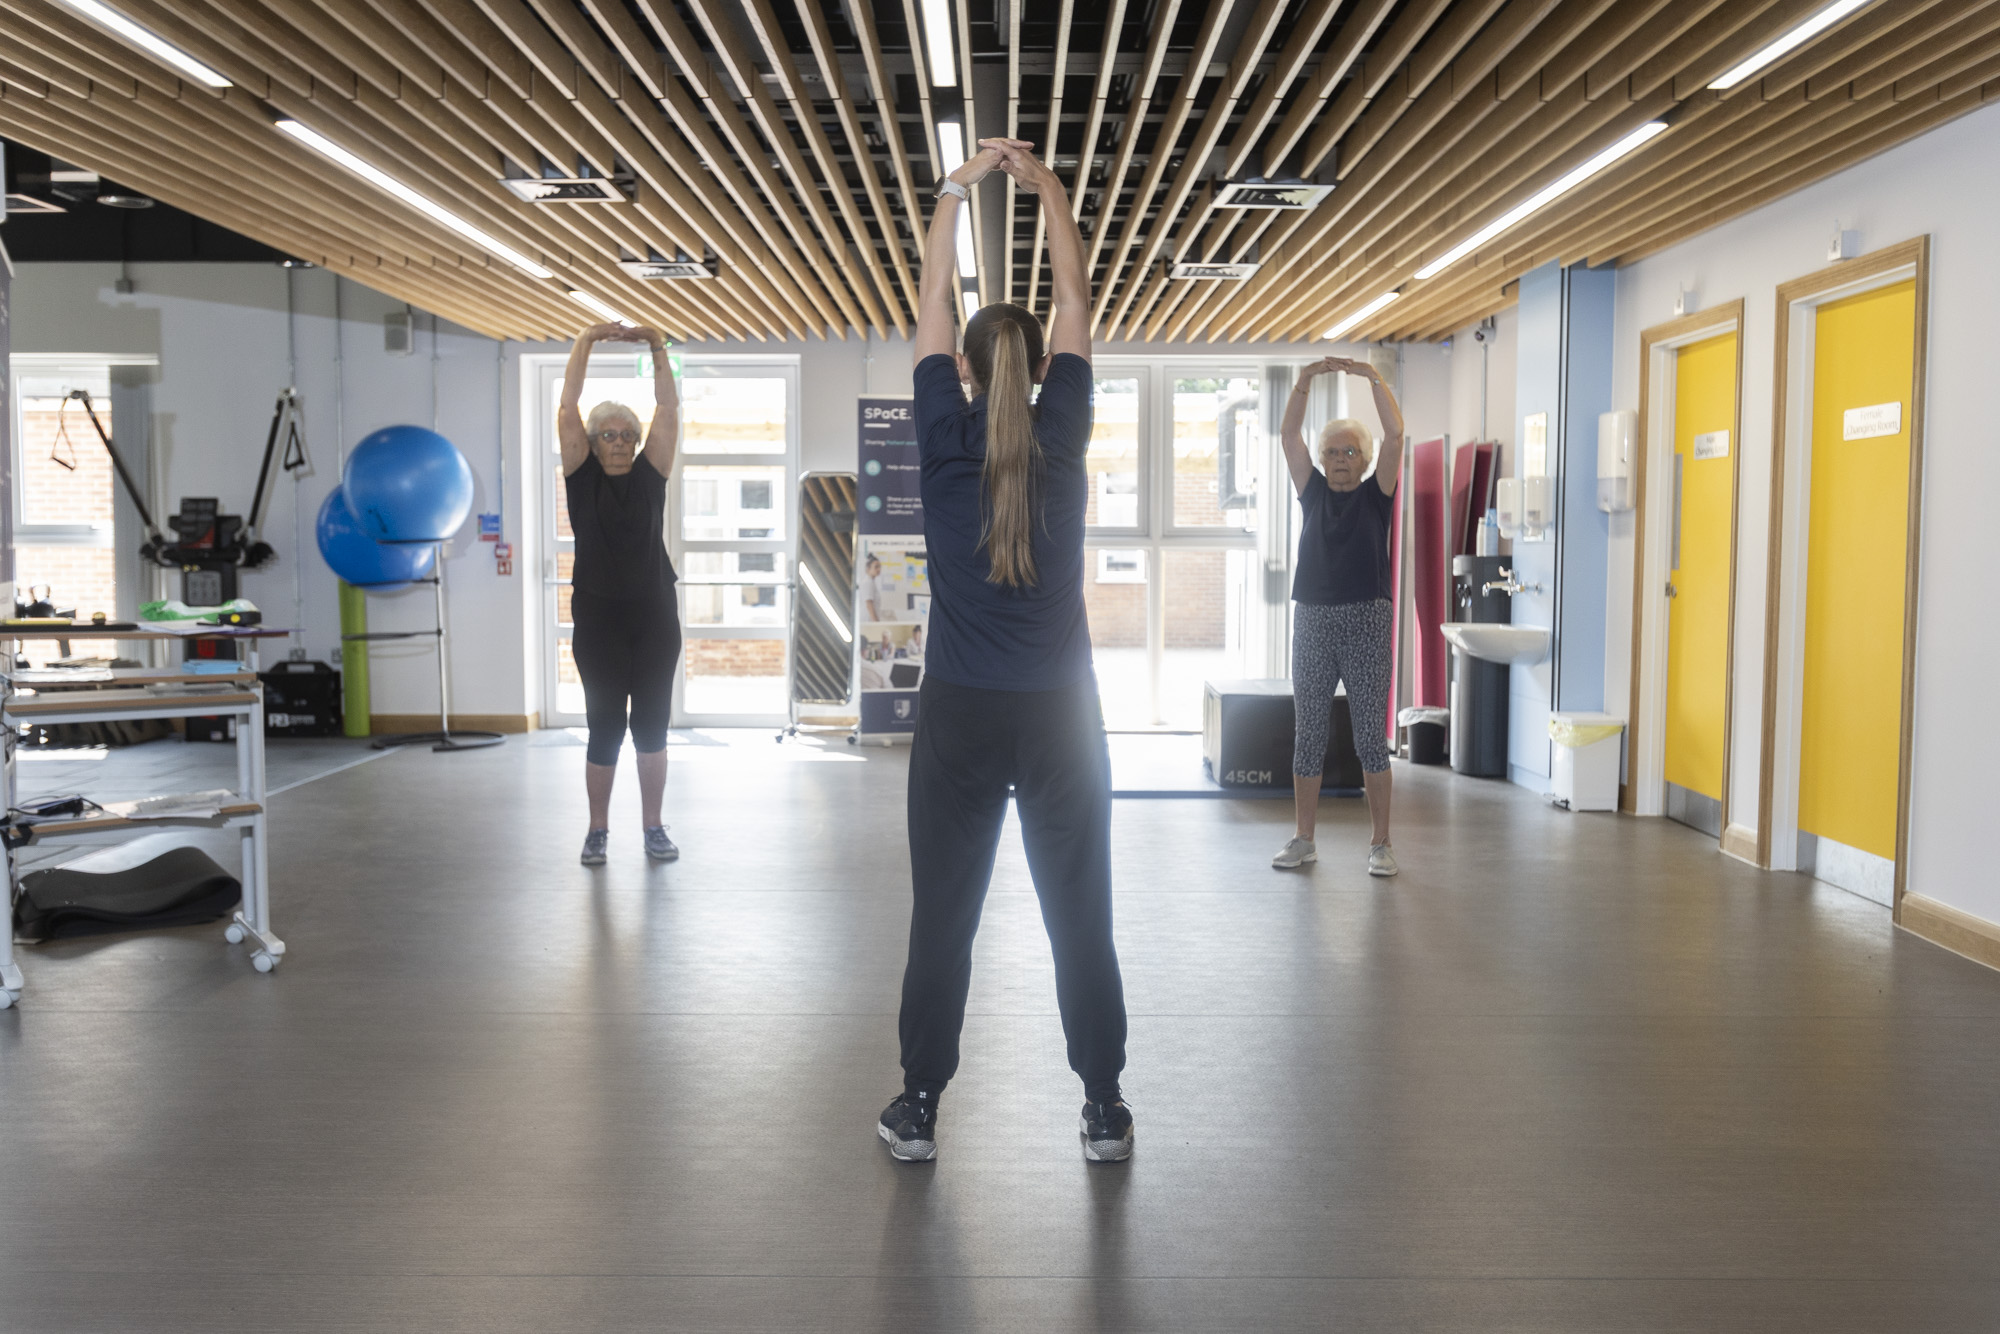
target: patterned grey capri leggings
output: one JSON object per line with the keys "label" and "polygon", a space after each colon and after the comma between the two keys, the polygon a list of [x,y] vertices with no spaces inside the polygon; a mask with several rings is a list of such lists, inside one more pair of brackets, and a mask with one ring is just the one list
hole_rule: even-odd
{"label": "patterned grey capri leggings", "polygon": [[1380,773],[1390,768],[1386,731],[1391,669],[1392,604],[1384,598],[1371,601],[1331,606],[1295,603],[1293,646],[1293,674],[1296,720],[1294,774],[1301,777],[1317,777],[1323,769],[1336,684],[1345,681],[1356,752],[1365,773]]}

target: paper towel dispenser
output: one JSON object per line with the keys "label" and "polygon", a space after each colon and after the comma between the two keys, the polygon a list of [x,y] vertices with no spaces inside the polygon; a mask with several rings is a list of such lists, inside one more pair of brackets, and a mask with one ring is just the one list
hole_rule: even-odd
{"label": "paper towel dispenser", "polygon": [[1602,512],[1628,511],[1633,506],[1632,461],[1636,446],[1637,413],[1627,409],[1603,413],[1598,420],[1597,505]]}

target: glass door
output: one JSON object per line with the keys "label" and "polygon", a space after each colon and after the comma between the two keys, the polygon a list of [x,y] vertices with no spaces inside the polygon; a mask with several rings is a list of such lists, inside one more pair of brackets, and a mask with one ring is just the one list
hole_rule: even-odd
{"label": "glass door", "polygon": [[[667,525],[669,550],[678,572],[684,646],[675,693],[675,726],[777,726],[788,720],[787,683],[793,476],[797,457],[798,379],[796,358],[676,356],[681,404],[681,444],[669,490]],[[543,526],[544,578],[544,721],[553,727],[584,724],[583,691],[572,652],[571,585],[575,555],[554,422],[564,367],[553,360],[540,368],[541,418],[545,429]],[[640,354],[594,355],[582,397],[583,410],[606,400],[624,403],[649,427],[654,409],[651,368]]]}
{"label": "glass door", "polygon": [[1114,730],[1199,730],[1205,682],[1259,674],[1263,660],[1263,562],[1258,550],[1258,516],[1268,448],[1262,375],[1256,366],[1211,368],[1191,377],[1173,361],[1134,363],[1105,359],[1097,362],[1095,414],[1088,464],[1091,486],[1085,595],[1106,722]]}

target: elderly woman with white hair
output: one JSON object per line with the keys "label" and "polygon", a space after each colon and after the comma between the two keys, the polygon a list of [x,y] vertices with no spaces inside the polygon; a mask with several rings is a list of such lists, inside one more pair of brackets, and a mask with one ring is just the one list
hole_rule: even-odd
{"label": "elderly woman with white hair", "polygon": [[[1362,766],[1372,826],[1368,873],[1388,877],[1398,873],[1389,832],[1391,786],[1386,715],[1391,687],[1393,614],[1389,537],[1402,453],[1403,417],[1393,394],[1369,363],[1330,356],[1303,368],[1288,402],[1282,425],[1281,441],[1304,514],[1294,584],[1293,678],[1296,720],[1294,770],[1296,833],[1273,859],[1272,866],[1288,870],[1317,860],[1314,833],[1333,700],[1338,683],[1346,686],[1355,747]],[[1329,421],[1320,430],[1316,468],[1302,431],[1312,378],[1324,374],[1348,374],[1368,381],[1385,437],[1378,450],[1366,425],[1349,417]]]}
{"label": "elderly woman with white hair", "polygon": [[[585,771],[590,821],[580,860],[587,866],[606,862],[609,805],[619,752],[629,725],[640,783],[643,846],[652,861],[674,861],[679,855],[662,822],[661,810],[667,769],[666,742],[675,667],[683,645],[674,572],[667,550],[664,529],[668,482],[678,442],[679,416],[676,390],[661,334],[649,328],[600,323],[581,334],[570,355],[558,410],[558,435],[570,525],[576,539],[571,601],[572,649],[584,689],[589,737]],[[599,342],[645,342],[653,350],[655,409],[647,429],[632,409],[618,402],[600,402],[583,415],[580,405],[591,349]]]}

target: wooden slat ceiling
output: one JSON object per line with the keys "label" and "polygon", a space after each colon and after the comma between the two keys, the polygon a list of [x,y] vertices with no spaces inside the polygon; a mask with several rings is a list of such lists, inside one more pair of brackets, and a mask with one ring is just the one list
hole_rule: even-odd
{"label": "wooden slat ceiling", "polygon": [[[565,294],[576,287],[683,340],[906,333],[913,320],[919,237],[936,177],[938,121],[1053,144],[1052,163],[1072,188],[1095,273],[1097,337],[1171,341],[1312,339],[1390,289],[1403,296],[1350,329],[1349,338],[1434,339],[1509,304],[1519,274],[1548,261],[1626,264],[1969,112],[2000,93],[2000,0],[1875,0],[1727,93],[1707,85],[1826,4],[1826,0],[774,0],[111,0],[115,9],[223,74],[233,86],[214,91],[54,0],[0,0],[0,133],[482,332],[526,339],[566,336],[594,318]],[[981,300],[1046,301],[1042,216],[1034,203],[997,181],[974,214]],[[298,120],[556,273],[536,278],[273,130],[277,115]],[[1419,266],[1651,119],[1670,128],[1632,154],[1433,278],[1413,280]],[[525,173],[630,177],[627,203],[530,205],[499,183]],[[1310,211],[1217,208],[1224,181],[1299,179],[1337,186]],[[683,255],[713,260],[714,280],[642,281],[617,261]],[[933,86],[921,25],[930,11],[949,13],[957,86]],[[1169,280],[1179,259],[1257,261],[1248,282]]]}

